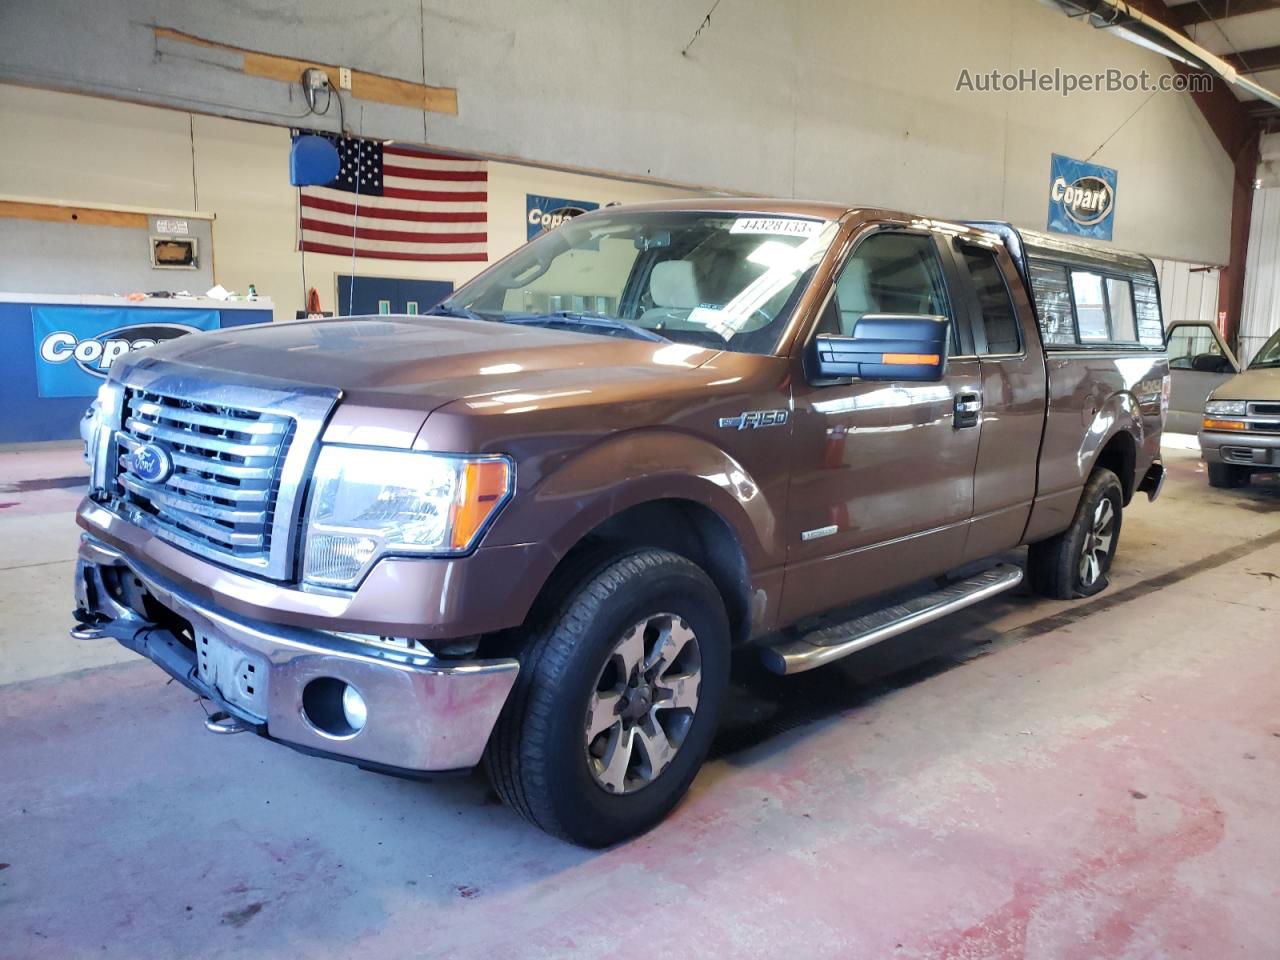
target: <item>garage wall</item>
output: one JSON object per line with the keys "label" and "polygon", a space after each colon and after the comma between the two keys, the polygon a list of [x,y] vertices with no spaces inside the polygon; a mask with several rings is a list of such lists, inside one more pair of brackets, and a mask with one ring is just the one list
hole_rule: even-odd
{"label": "garage wall", "polygon": [[[253,283],[259,294],[273,298],[277,320],[293,318],[303,303],[302,257],[296,249],[297,191],[288,183],[289,130],[279,127],[63,93],[0,84],[0,112],[5,128],[5,149],[0,151],[0,194],[64,201],[194,209],[213,212],[213,280],[242,293]],[[637,202],[689,194],[683,190],[497,162],[489,164],[489,257],[494,261],[526,241],[525,194],[531,193],[598,202]],[[463,282],[485,265],[356,260],[356,274]],[[324,310],[335,310],[334,275],[351,273],[350,258],[308,253],[305,258],[306,283],[318,290]],[[72,289],[64,282],[60,288],[70,293],[128,292],[125,275],[114,282],[87,262]],[[11,292],[51,292],[45,279],[25,271],[0,271],[3,288]],[[194,282],[190,275],[172,272],[162,280],[182,287]],[[16,236],[20,221],[0,221],[6,236]]]}
{"label": "garage wall", "polygon": [[1245,293],[1237,353],[1241,363],[1248,363],[1274,332],[1280,328],[1280,186],[1255,189],[1245,279]]}
{"label": "garage wall", "polygon": [[1217,267],[1172,260],[1156,259],[1154,263],[1159,277],[1162,313],[1166,329],[1178,322],[1204,322],[1218,325],[1218,295],[1221,270]]}
{"label": "garage wall", "polygon": [[960,70],[1170,71],[1167,60],[1031,0],[983,0],[977,3],[733,0],[723,3],[686,57],[681,54],[711,2],[594,0],[523,4],[502,0],[246,0],[230,5],[191,0],[99,0],[89,19],[80,0],[9,0],[0,6],[0,79],[144,100],[280,124],[295,122],[303,109],[296,86],[245,75],[234,56],[170,48],[155,39],[156,25],[248,49],[342,65],[457,89],[457,117],[355,101],[346,113],[352,126],[367,134],[553,165],[754,193],[849,199],[950,217],[1007,218],[1024,227],[1044,228],[1050,152],[1093,158],[1120,171],[1115,244],[1157,256],[1207,263],[1227,262],[1232,167],[1188,95],[1139,93],[1087,94],[956,92]]}

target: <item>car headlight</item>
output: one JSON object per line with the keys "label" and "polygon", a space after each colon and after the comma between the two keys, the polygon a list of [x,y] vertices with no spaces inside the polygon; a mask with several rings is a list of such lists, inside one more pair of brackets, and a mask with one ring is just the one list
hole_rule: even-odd
{"label": "car headlight", "polygon": [[1247,401],[1224,401],[1210,400],[1206,404],[1204,413],[1208,416],[1245,416],[1247,411]]}
{"label": "car headlight", "polygon": [[421,452],[324,445],[317,459],[309,504],[303,579],[311,584],[335,587],[353,587],[377,558],[397,554],[455,555],[467,552],[511,493],[514,467],[506,457],[445,455]]}

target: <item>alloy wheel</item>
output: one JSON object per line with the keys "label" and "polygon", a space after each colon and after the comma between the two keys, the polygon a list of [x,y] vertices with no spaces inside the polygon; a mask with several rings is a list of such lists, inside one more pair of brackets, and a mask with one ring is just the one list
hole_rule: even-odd
{"label": "alloy wheel", "polygon": [[1089,587],[1096,583],[1106,572],[1110,561],[1111,551],[1115,535],[1115,512],[1111,499],[1103,496],[1095,508],[1089,530],[1086,532],[1083,549],[1079,565],[1079,579],[1083,587]]}
{"label": "alloy wheel", "polygon": [[594,779],[606,791],[615,794],[634,793],[656,780],[674,759],[688,733],[697,710],[701,677],[701,657],[697,638],[688,623],[670,612],[648,616],[623,632],[602,669],[587,707],[584,730],[587,761]]}

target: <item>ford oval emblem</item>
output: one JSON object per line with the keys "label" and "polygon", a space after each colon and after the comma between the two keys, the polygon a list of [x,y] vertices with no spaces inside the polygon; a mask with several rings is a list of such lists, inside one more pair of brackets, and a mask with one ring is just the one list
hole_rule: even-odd
{"label": "ford oval emblem", "polygon": [[132,473],[141,480],[150,483],[162,483],[172,474],[174,467],[172,458],[165,448],[155,443],[146,443],[134,450],[131,454]]}

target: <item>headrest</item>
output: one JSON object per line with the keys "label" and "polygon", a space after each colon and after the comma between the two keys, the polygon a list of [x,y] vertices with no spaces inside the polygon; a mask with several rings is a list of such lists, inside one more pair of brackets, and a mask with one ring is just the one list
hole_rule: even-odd
{"label": "headrest", "polygon": [[671,260],[658,263],[652,269],[649,283],[651,296],[656,306],[669,308],[692,309],[699,306],[700,302],[693,264],[684,260]]}

